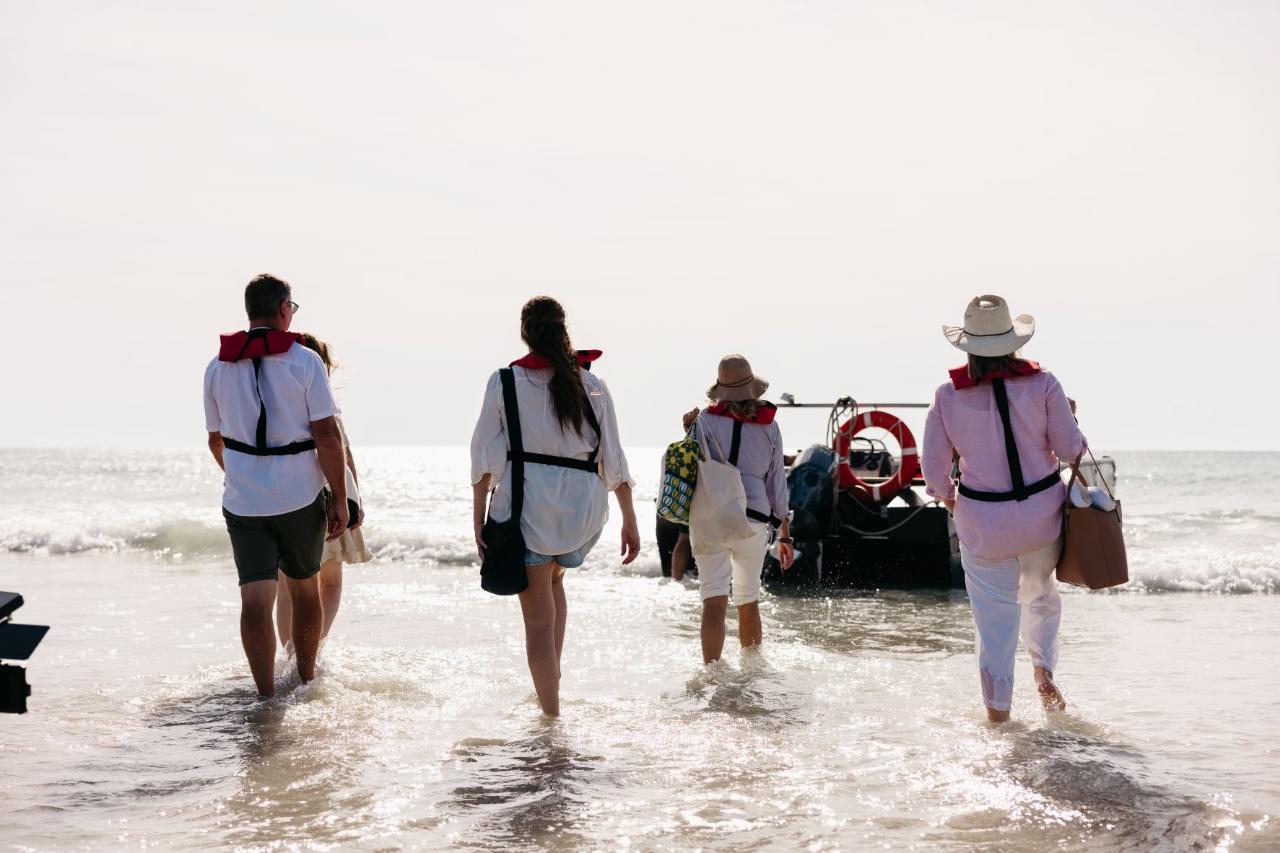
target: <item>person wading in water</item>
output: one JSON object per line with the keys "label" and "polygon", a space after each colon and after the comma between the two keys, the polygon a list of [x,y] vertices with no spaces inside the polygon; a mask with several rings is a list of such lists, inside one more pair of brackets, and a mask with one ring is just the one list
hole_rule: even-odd
{"label": "person wading in water", "polygon": [[[317,579],[325,539],[337,539],[349,524],[342,440],[336,417],[339,413],[321,357],[300,343],[301,336],[288,331],[299,306],[292,299],[291,286],[274,276],[260,275],[247,284],[244,299],[250,330],[222,336],[219,354],[210,363],[204,376],[204,408],[209,450],[225,474],[222,505],[239,579],[241,598],[240,636],[259,695],[275,696],[274,669],[276,642],[272,613],[276,597],[278,569],[285,576],[293,606],[292,635],[299,676],[304,683],[312,680],[324,622]],[[332,493],[326,496],[326,480]]]}
{"label": "person wading in water", "polygon": [[[607,492],[613,491],[623,518],[621,552],[624,564],[635,560],[641,545],[632,499],[632,481],[620,441],[614,405],[606,384],[588,369],[600,351],[575,352],[566,329],[565,311],[555,299],[543,296],[529,300],[521,311],[521,336],[530,352],[510,365],[524,452],[524,501],[519,523],[527,550],[524,557],[529,587],[519,595],[525,627],[528,665],[541,707],[547,715],[559,715],[560,661],[567,625],[566,570],[580,567],[600,536],[608,514]],[[489,378],[471,446],[475,541],[483,562],[485,544],[482,533],[487,512],[498,522],[512,516],[512,474],[508,459],[510,449],[501,370]]]}

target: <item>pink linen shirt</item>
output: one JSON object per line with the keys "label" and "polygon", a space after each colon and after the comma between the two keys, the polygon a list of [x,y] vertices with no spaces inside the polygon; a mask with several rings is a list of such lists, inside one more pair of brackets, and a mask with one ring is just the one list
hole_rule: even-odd
{"label": "pink linen shirt", "polygon": [[[999,412],[989,383],[960,390],[949,382],[939,387],[927,416],[921,461],[928,494],[936,498],[957,499],[956,489],[950,478],[954,451],[959,453],[961,478],[967,487],[978,491],[1003,492],[1013,489]],[[1072,461],[1087,447],[1060,382],[1050,373],[1042,371],[1028,376],[1005,379],[1011,418],[1025,483],[1031,484],[1058,470],[1060,460]],[[974,555],[984,559],[1003,560],[1034,552],[1051,544],[1060,534],[1062,508],[1065,498],[1065,486],[1058,484],[1023,501],[981,502],[958,496],[953,515],[959,540]]]}

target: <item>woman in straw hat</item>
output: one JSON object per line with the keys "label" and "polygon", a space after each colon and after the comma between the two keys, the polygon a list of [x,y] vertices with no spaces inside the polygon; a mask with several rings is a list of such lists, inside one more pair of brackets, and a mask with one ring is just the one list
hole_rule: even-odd
{"label": "woman in straw hat", "polygon": [[788,498],[781,433],[775,421],[776,407],[761,398],[769,383],[754,374],[746,357],[734,354],[721,359],[716,381],[707,392],[710,403],[704,413],[695,408],[684,416],[686,430],[697,420],[700,440],[713,460],[732,463],[741,476],[747,500],[747,515],[752,537],[726,544],[700,543],[696,522],[690,525],[692,552],[699,568],[702,604],[701,641],[705,663],[720,659],[725,641],[728,600],[731,590],[739,615],[739,640],[744,649],[761,645],[762,629],[758,606],[763,561],[775,530],[779,530],[779,557],[784,570],[793,562],[793,546],[789,535]]}
{"label": "woman in straw hat", "polygon": [[[563,306],[549,296],[531,298],[521,310],[521,336],[530,352],[509,365],[523,448],[523,505],[519,522],[526,549],[524,560],[529,585],[519,596],[524,623],[528,666],[542,710],[549,716],[559,715],[560,661],[566,632],[567,604],[564,586],[565,570],[579,568],[598,540],[608,517],[607,492],[613,492],[622,516],[620,552],[626,565],[639,554],[640,540],[632,499],[633,482],[621,444],[613,400],[604,381],[589,371],[591,365],[601,354],[598,350],[576,351],[570,341]],[[486,516],[508,521],[514,512],[507,409],[500,370],[490,376],[471,444],[474,532],[481,561],[485,554],[484,527]]]}
{"label": "woman in straw hat", "polygon": [[[1052,679],[1057,660],[1061,603],[1053,574],[1057,564],[1065,488],[1058,473],[1061,460],[1074,460],[1087,446],[1073,415],[1074,407],[1056,377],[1016,354],[1034,335],[1035,321],[1029,314],[1011,318],[1007,302],[996,295],[975,297],[966,308],[963,327],[944,326],[944,334],[952,345],[968,354],[968,365],[952,370],[950,381],[939,387],[927,418],[921,463],[929,494],[942,500],[953,512],[967,588],[975,622],[980,683],[989,721],[1002,722],[1009,718],[1019,628],[1031,657],[1038,691],[1046,710],[1063,710],[1067,705]],[[958,454],[960,478],[954,484],[949,477]]]}

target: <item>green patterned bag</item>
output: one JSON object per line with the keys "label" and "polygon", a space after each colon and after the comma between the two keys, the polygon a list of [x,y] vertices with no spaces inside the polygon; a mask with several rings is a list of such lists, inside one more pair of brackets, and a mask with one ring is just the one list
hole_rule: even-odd
{"label": "green patterned bag", "polygon": [[659,516],[675,524],[688,525],[690,508],[697,477],[697,461],[702,458],[702,449],[695,435],[696,423],[686,437],[668,446],[664,457],[662,478],[657,510]]}

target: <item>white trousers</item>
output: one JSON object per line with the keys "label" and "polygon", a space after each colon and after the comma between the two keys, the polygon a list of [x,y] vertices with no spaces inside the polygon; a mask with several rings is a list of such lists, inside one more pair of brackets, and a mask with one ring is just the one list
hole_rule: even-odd
{"label": "white trousers", "polygon": [[1008,711],[1012,700],[1014,667],[1019,631],[1035,665],[1054,672],[1058,654],[1058,635],[1061,613],[1061,600],[1053,574],[1060,551],[1060,542],[1056,542],[1032,553],[1005,560],[990,560],[976,557],[961,544],[961,558],[975,625],[977,658],[983,701],[988,708]]}
{"label": "white trousers", "polygon": [[691,539],[692,552],[698,568],[702,601],[713,597],[730,595],[731,589],[734,606],[741,606],[758,600],[764,559],[769,545],[769,524],[751,521],[749,525],[753,531],[753,536],[722,546],[711,547],[700,546],[696,536]]}

